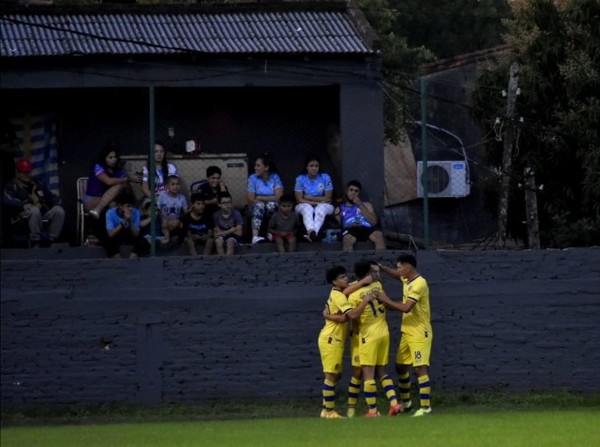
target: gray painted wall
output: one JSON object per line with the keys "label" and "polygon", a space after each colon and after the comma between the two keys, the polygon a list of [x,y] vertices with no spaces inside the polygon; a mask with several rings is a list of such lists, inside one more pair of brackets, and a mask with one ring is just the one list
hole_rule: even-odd
{"label": "gray painted wall", "polygon": [[[229,259],[176,257],[144,259],[138,261],[97,259],[2,261],[1,333],[1,397],[3,406],[116,402],[163,403],[225,398],[275,398],[314,397],[318,403],[322,378],[316,339],[323,322],[320,314],[329,290],[324,281],[324,269],[338,262],[350,268],[356,260],[374,257],[393,265],[397,251],[344,254],[340,252],[240,255]],[[434,342],[431,376],[435,390],[453,391],[482,389],[600,391],[596,375],[600,368],[600,248],[557,251],[471,252],[440,251],[419,253],[420,271],[431,283]],[[398,339],[400,313],[389,314],[394,350]],[[400,293],[400,284],[388,279],[385,287],[394,297]]]}

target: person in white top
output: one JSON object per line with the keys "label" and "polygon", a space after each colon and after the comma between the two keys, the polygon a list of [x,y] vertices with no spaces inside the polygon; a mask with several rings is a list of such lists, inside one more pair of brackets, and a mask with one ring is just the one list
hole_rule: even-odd
{"label": "person in white top", "polygon": [[[166,152],[165,146],[161,141],[156,141],[155,146],[155,160],[156,164],[155,187],[155,193],[157,197],[159,193],[167,190],[165,179],[169,177],[169,176],[178,175],[176,166],[168,162]],[[142,189],[145,198],[150,199],[151,197],[149,174],[150,159],[142,170]]]}

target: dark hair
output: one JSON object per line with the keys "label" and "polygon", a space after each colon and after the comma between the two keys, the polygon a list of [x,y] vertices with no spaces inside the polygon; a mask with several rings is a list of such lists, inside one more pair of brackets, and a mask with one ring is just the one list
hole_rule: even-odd
{"label": "dark hair", "polygon": [[330,268],[326,271],[326,279],[327,283],[333,283],[334,280],[339,276],[347,273],[346,269],[342,266],[337,265]]}
{"label": "dark hair", "polygon": [[362,260],[357,262],[356,262],[354,266],[354,273],[356,277],[357,281],[365,277],[370,273],[371,269],[371,261]]}
{"label": "dark hair", "polygon": [[229,192],[225,191],[223,192],[219,192],[217,195],[217,202],[220,203],[222,199],[227,198],[232,198],[231,194]]}
{"label": "dark hair", "polygon": [[113,201],[119,205],[128,205],[126,204],[133,205],[135,202],[135,198],[131,193],[127,192],[123,192],[117,196]]}
{"label": "dark hair", "polygon": [[206,169],[206,176],[207,178],[213,176],[211,175],[217,174],[222,175],[222,173],[221,169],[217,166],[208,166]]}
{"label": "dark hair", "polygon": [[[163,175],[167,175],[168,173],[167,149],[165,145],[162,141],[158,140],[155,141],[155,146],[160,146],[163,148],[164,152],[163,160],[161,161],[159,166],[162,168],[163,174]],[[150,157],[148,157],[147,163],[146,165],[150,176],[150,163],[151,165]]]}
{"label": "dark hair", "polygon": [[362,190],[362,186],[360,182],[357,180],[352,180],[347,183],[346,189],[348,189],[348,187],[353,186],[357,187],[361,190]]}
{"label": "dark hair", "polygon": [[106,163],[106,158],[110,152],[115,152],[117,159],[117,164],[114,169],[119,169],[120,156],[118,147],[117,142],[111,141],[100,151],[97,158],[96,163],[100,165],[106,169],[113,170],[113,168],[108,167]]}
{"label": "dark hair", "polygon": [[292,195],[288,194],[284,194],[280,197],[279,201],[280,205],[282,203],[294,203],[294,199]]}
{"label": "dark hair", "polygon": [[269,168],[269,174],[278,172],[274,161],[273,158],[270,153],[266,152],[256,158],[256,160],[261,160],[263,164]]}
{"label": "dark hair", "polygon": [[304,171],[302,172],[307,173],[308,171],[307,166],[311,161],[315,161],[319,163],[320,166],[321,164],[320,158],[316,155],[314,154],[310,154],[306,156],[304,160]]}
{"label": "dark hair", "polygon": [[403,254],[398,257],[397,262],[398,263],[405,263],[409,264],[415,268],[417,267],[417,263],[416,259],[413,255],[409,254]]}
{"label": "dark hair", "polygon": [[165,180],[165,185],[169,183],[171,180],[175,179],[179,181],[181,181],[180,180],[179,176],[175,175],[169,175]]}
{"label": "dark hair", "polygon": [[206,200],[206,198],[204,194],[202,193],[194,193],[190,196],[190,200],[191,204],[196,203],[194,202],[200,201],[205,202]]}

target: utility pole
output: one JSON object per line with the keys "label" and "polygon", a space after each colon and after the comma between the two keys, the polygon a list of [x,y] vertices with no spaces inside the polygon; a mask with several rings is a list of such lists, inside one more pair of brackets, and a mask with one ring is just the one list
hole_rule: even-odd
{"label": "utility pole", "polygon": [[539,228],[537,194],[538,190],[535,183],[535,172],[529,167],[524,168],[524,179],[526,216],[528,235],[528,245],[529,249],[539,249],[540,247]]}
{"label": "utility pole", "polygon": [[506,131],[504,137],[503,155],[501,175],[501,182],[499,196],[496,248],[506,248],[508,211],[508,200],[510,192],[512,158],[515,134],[514,129],[514,113],[518,87],[518,77],[519,67],[517,63],[513,62],[510,68],[505,119],[507,122]]}

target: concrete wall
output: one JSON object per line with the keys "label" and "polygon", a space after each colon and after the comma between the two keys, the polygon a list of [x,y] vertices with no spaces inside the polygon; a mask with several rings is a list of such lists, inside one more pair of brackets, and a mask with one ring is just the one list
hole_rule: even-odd
{"label": "concrete wall", "polygon": [[[98,259],[1,261],[2,284],[1,309],[1,399],[3,405],[23,405],[120,402],[162,403],[224,398],[319,397],[322,377],[316,339],[322,324],[321,311],[328,293],[323,270],[338,262],[351,269],[356,260],[374,257],[376,252],[345,254],[339,252],[239,255],[226,260],[215,256],[207,258],[171,257],[134,261]],[[600,248],[555,251],[473,252],[421,252],[418,256],[421,272],[431,282],[434,346],[431,375],[435,390],[491,389],[600,391],[596,373],[600,370]],[[399,313],[388,316],[393,335],[393,351],[398,339]],[[392,265],[399,252],[376,253],[379,259]],[[400,293],[400,284],[388,279],[385,287],[394,297]]]}

